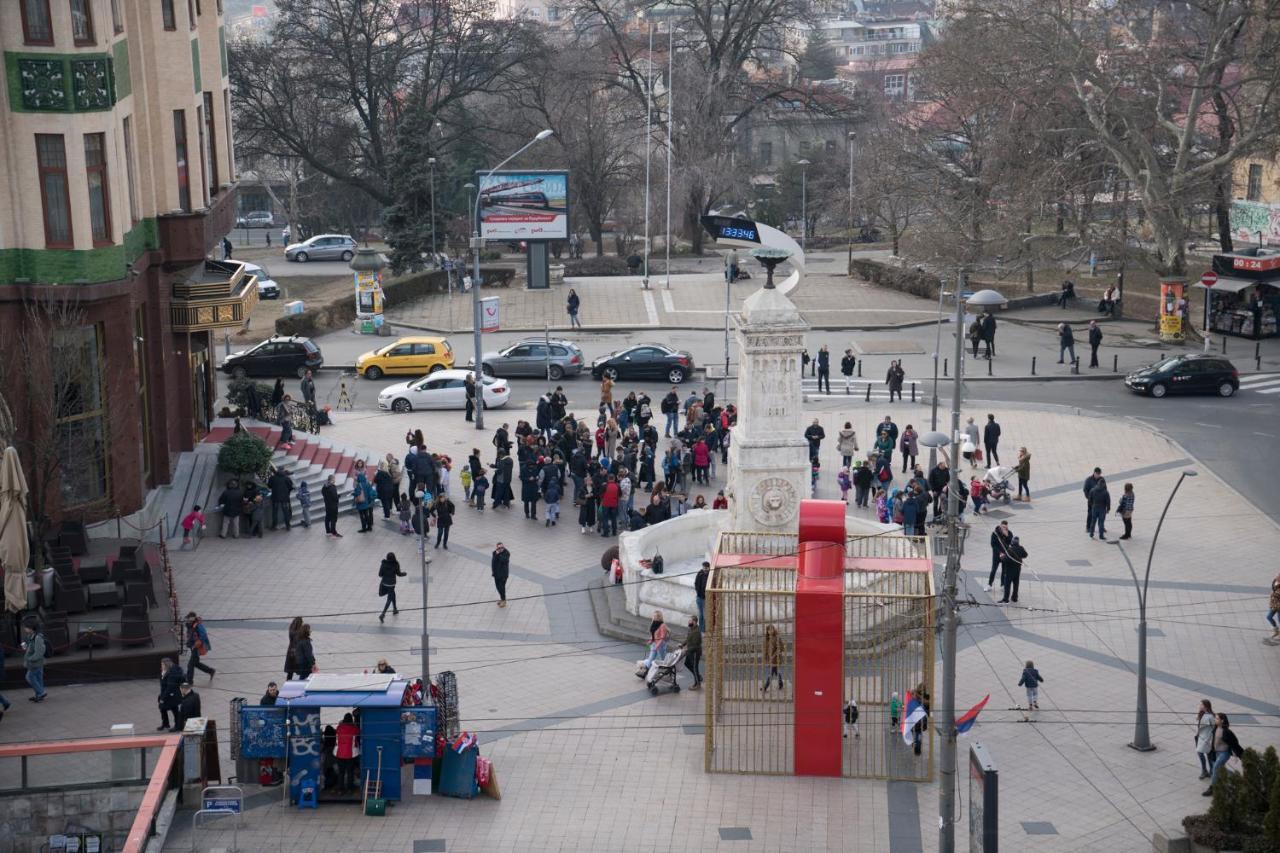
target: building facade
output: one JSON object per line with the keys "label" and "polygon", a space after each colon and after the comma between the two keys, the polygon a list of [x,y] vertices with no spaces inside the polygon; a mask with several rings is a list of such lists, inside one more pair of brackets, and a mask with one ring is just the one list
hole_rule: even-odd
{"label": "building facade", "polygon": [[0,32],[5,82],[0,103],[0,324],[0,389],[17,425],[16,436],[33,493],[33,510],[50,518],[97,519],[138,510],[149,488],[168,482],[176,453],[192,447],[209,423],[213,394],[213,332],[242,324],[256,296],[255,283],[236,265],[206,260],[234,223],[235,174],[222,0],[8,0],[0,5]]}
{"label": "building facade", "polygon": [[1276,160],[1264,157],[1241,158],[1235,165],[1233,176],[1233,199],[1230,218],[1234,238],[1245,243],[1259,242],[1268,246],[1280,245],[1280,164]]}

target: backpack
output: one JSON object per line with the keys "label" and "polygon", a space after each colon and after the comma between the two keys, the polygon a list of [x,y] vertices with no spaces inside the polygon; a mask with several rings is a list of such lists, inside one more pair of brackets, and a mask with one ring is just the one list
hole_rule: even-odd
{"label": "backpack", "polygon": [[664,570],[664,562],[663,557],[659,554],[655,554],[651,561],[651,571],[655,574],[662,574]]}
{"label": "backpack", "polygon": [[647,419],[651,417],[651,406],[647,401],[641,404],[639,412],[641,418]]}

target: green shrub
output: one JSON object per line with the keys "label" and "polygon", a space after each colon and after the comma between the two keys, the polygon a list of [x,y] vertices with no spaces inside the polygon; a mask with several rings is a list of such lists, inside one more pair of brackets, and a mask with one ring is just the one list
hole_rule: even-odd
{"label": "green shrub", "polygon": [[878,286],[930,299],[937,299],[941,283],[938,277],[928,273],[915,270],[902,268],[864,259],[854,259],[849,265],[849,274],[866,280]]}
{"label": "green shrub", "polygon": [[222,443],[218,455],[218,466],[220,470],[238,476],[256,475],[265,478],[270,466],[273,451],[262,439],[247,432],[234,434]]}
{"label": "green shrub", "polygon": [[[1279,767],[1271,779],[1269,802],[1269,807],[1263,820],[1264,837],[1273,845],[1273,849],[1280,851],[1280,769]],[[1274,754],[1274,747],[1268,747],[1268,753]]]}
{"label": "green shrub", "polygon": [[1243,765],[1242,806],[1248,813],[1263,813],[1267,811],[1270,788],[1270,780],[1265,776],[1263,756],[1252,748],[1246,748],[1241,760]]}
{"label": "green shrub", "polygon": [[1248,804],[1247,791],[1242,777],[1223,768],[1219,772],[1216,781],[1213,785],[1213,793],[1208,817],[1214,826],[1226,832],[1240,832],[1245,826],[1248,814]]}
{"label": "green shrub", "polygon": [[570,277],[599,276],[619,276],[632,274],[624,258],[610,255],[595,257],[585,257],[580,259],[566,260],[565,265],[565,276]]}
{"label": "green shrub", "polygon": [[[1242,850],[1247,840],[1247,836],[1238,832],[1224,830],[1215,825],[1209,815],[1196,815],[1183,818],[1183,827],[1190,839],[1198,844],[1217,850]],[[1219,780],[1224,777],[1220,773]]]}

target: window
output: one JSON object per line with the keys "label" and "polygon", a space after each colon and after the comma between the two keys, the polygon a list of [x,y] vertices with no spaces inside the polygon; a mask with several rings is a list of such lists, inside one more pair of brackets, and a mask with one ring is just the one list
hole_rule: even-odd
{"label": "window", "polygon": [[148,389],[148,380],[149,370],[147,358],[147,344],[145,320],[145,306],[139,306],[134,313],[134,348],[135,374],[137,378],[137,394],[141,431],[141,467],[144,485],[149,481],[151,473],[152,440],[151,433],[151,420]]}
{"label": "window", "polygon": [[176,30],[176,19],[174,5],[174,0],[161,0],[160,4],[162,13],[163,25],[165,30]]}
{"label": "window", "polygon": [[761,164],[767,166],[772,164],[772,143],[767,141],[761,142],[759,147]]}
{"label": "window", "polygon": [[1262,190],[1262,182],[1263,166],[1260,164],[1249,164],[1248,169],[1247,187],[1246,200],[1255,202],[1261,200]]}
{"label": "window", "polygon": [[124,32],[124,25],[119,4],[121,0],[111,0],[111,9],[114,33],[117,34]]}
{"label": "window", "polygon": [[95,246],[112,244],[112,237],[110,203],[106,154],[105,134],[85,134],[84,139],[85,167],[88,190],[92,237]]}
{"label": "window", "polygon": [[196,107],[196,117],[198,141],[198,151],[204,178],[201,182],[201,189],[205,208],[209,206],[209,182],[207,178],[208,170],[206,141],[205,136],[205,121],[203,113],[203,107]]}
{"label": "window", "polygon": [[884,76],[884,93],[887,97],[896,98],[902,97],[905,93],[906,87],[906,82],[905,75],[901,74],[890,74]]}
{"label": "window", "polygon": [[91,4],[91,0],[70,0],[70,8],[74,43],[79,46],[91,45],[95,43]]}
{"label": "window", "polygon": [[413,345],[413,351],[415,355],[432,355],[436,354],[436,350],[434,344],[428,343],[419,343]]}
{"label": "window", "polygon": [[187,133],[184,110],[175,110],[173,114],[176,162],[178,185],[178,196],[179,208],[186,213],[191,211],[191,203],[187,141]]}
{"label": "window", "polygon": [[64,508],[97,502],[108,497],[107,441],[103,377],[102,326],[98,324],[55,330],[51,355],[55,414],[55,431],[59,458],[65,461],[60,470],[60,489]]}
{"label": "window", "polygon": [[214,113],[213,96],[211,92],[203,92],[205,134],[207,143],[206,176],[206,182],[209,189],[209,196],[217,195],[219,185],[218,170],[216,123]]}
{"label": "window", "polygon": [[133,133],[131,116],[126,116],[123,121],[124,152],[131,223],[135,224],[140,220],[135,185],[135,167]]}
{"label": "window", "polygon": [[50,45],[54,44],[52,25],[49,6],[49,0],[21,0],[20,7],[24,33],[24,43],[32,45]]}
{"label": "window", "polygon": [[46,248],[70,248],[73,244],[73,237],[65,147],[63,135],[36,134],[36,143],[38,168],[43,204]]}
{"label": "window", "polygon": [[561,18],[561,10],[557,7],[548,7],[547,13],[548,21],[553,23],[558,22]]}

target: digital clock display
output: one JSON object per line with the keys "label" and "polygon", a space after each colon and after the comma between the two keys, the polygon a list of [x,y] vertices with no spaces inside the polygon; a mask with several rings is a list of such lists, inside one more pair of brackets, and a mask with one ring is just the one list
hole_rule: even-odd
{"label": "digital clock display", "polygon": [[720,236],[724,238],[733,238],[754,241],[758,241],[756,230],[731,226],[726,226],[721,229]]}
{"label": "digital clock display", "polygon": [[702,223],[714,240],[734,240],[757,244],[761,242],[758,228],[755,222],[747,218],[716,215],[706,215],[701,218]]}

